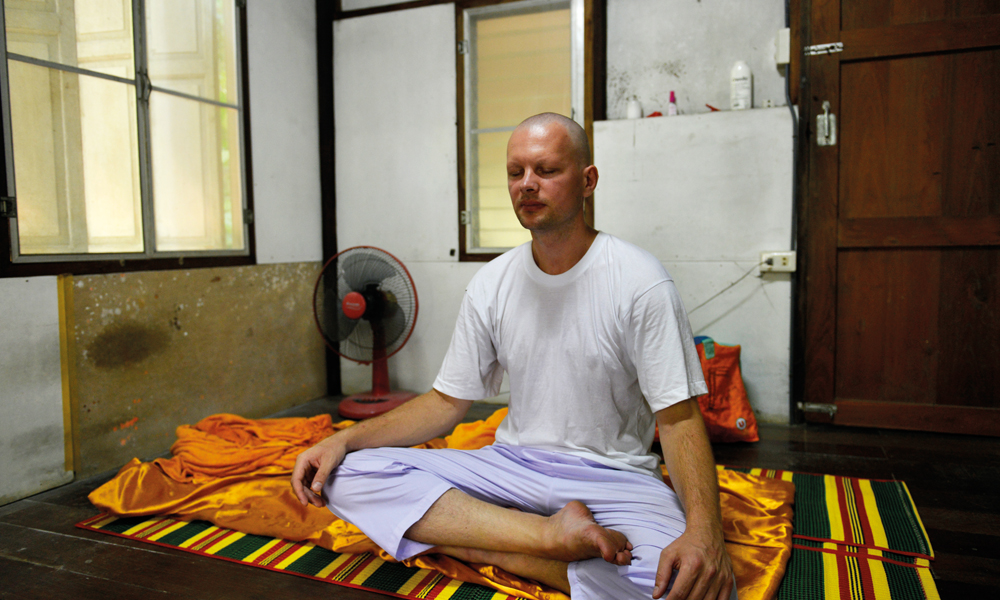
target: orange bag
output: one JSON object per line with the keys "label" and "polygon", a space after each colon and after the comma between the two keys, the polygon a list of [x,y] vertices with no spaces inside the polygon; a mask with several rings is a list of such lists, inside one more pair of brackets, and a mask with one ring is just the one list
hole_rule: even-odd
{"label": "orange bag", "polygon": [[697,336],[695,340],[709,394],[697,397],[710,440],[714,442],[754,442],[759,441],[757,423],[749,403],[740,368],[740,345],[726,346],[714,342],[709,336]]}

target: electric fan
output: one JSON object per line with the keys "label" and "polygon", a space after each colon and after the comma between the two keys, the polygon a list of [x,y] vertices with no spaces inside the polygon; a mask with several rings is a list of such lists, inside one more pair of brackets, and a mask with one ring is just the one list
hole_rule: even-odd
{"label": "electric fan", "polygon": [[411,277],[400,261],[387,252],[371,246],[357,246],[345,250],[332,257],[323,267],[314,288],[313,307],[316,324],[327,346],[342,357],[363,364],[372,364],[372,388],[369,392],[350,396],[341,401],[338,409],[341,416],[351,419],[364,419],[383,413],[415,397],[415,393],[390,390],[387,363],[387,359],[401,349],[413,331],[418,310],[416,291]]}

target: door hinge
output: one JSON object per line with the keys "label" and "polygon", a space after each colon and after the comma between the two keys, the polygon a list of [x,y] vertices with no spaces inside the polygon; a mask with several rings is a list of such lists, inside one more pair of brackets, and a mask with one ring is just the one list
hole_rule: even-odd
{"label": "door hinge", "polygon": [[838,411],[836,404],[818,403],[810,403],[798,402],[797,405],[798,409],[807,413],[823,413],[832,418]]}
{"label": "door hinge", "polygon": [[831,43],[808,46],[804,48],[804,54],[807,56],[825,55],[842,52],[843,50],[843,43],[839,42]]}
{"label": "door hinge", "polygon": [[460,55],[464,55],[469,54],[469,40],[462,40],[457,43],[457,50]]}
{"label": "door hinge", "polygon": [[822,105],[824,112],[816,116],[816,137],[818,146],[832,146],[836,145],[837,137],[837,131],[836,118],[834,114],[830,113],[830,101],[824,101]]}
{"label": "door hinge", "polygon": [[2,197],[0,200],[0,218],[16,218],[16,197]]}
{"label": "door hinge", "polygon": [[467,226],[472,224],[471,212],[467,210],[463,210],[465,211],[460,211],[460,221],[461,225]]}
{"label": "door hinge", "polygon": [[253,224],[254,220],[254,212],[249,209],[244,209],[243,213],[243,217],[244,223],[248,225]]}

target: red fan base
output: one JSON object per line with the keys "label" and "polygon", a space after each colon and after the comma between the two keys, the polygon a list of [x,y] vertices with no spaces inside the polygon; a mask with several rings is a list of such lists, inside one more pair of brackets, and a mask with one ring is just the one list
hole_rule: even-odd
{"label": "red fan base", "polygon": [[355,420],[362,420],[380,415],[410,400],[420,394],[404,391],[391,391],[389,387],[387,367],[387,360],[383,358],[373,360],[373,389],[364,393],[352,395],[343,399],[338,406],[338,413],[345,418]]}
{"label": "red fan base", "polygon": [[394,408],[410,400],[419,394],[411,392],[399,391],[389,391],[377,394],[374,390],[369,392],[350,396],[343,399],[338,406],[338,412],[342,417],[353,420],[361,420],[377,416]]}

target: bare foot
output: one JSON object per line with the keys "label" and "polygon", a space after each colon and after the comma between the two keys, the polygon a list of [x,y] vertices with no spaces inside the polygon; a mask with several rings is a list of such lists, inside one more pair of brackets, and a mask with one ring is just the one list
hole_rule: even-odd
{"label": "bare foot", "polygon": [[549,557],[554,559],[569,562],[586,559],[600,557],[612,564],[621,565],[630,564],[632,559],[631,552],[632,546],[623,534],[614,530],[607,529],[597,524],[590,510],[580,501],[572,501],[555,514],[549,517],[547,525],[550,531],[548,537],[551,545]]}

